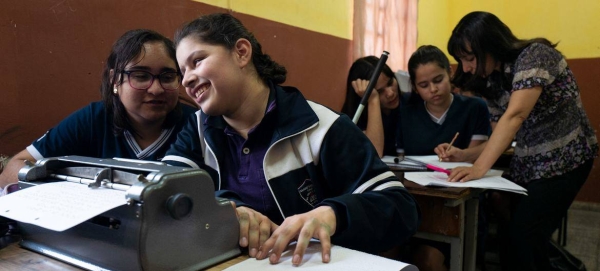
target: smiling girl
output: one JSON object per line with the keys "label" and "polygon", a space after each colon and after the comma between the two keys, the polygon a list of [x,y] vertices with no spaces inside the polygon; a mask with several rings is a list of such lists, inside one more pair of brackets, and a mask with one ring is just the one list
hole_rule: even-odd
{"label": "smiling girl", "polygon": [[218,195],[235,203],[240,225],[240,245],[247,248],[251,257],[277,263],[290,242],[297,239],[292,264],[299,265],[311,238],[319,238],[322,248],[322,262],[330,262],[331,243],[367,252],[378,253],[403,243],[416,231],[419,215],[414,200],[399,180],[379,158],[373,146],[366,137],[347,116],[338,114],[319,104],[306,100],[296,88],[279,86],[286,80],[286,70],[261,51],[261,45],[239,20],[228,14],[211,14],[199,18],[187,24],[176,34],[177,58],[184,76],[183,83],[187,93],[201,107],[163,160],[170,164],[206,169],[211,175]]}

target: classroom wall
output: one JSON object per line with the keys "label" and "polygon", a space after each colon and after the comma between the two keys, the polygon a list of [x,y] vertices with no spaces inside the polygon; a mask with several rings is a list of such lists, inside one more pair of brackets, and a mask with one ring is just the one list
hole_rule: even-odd
{"label": "classroom wall", "polygon": [[[337,110],[343,104],[346,74],[351,62],[352,1],[343,0],[258,0],[254,1],[234,0],[206,0],[202,1],[182,0],[142,0],[132,1],[110,0],[1,0],[0,5],[0,79],[3,83],[0,92],[0,154],[11,155],[21,150],[73,111],[101,98],[99,92],[100,75],[103,63],[114,40],[127,30],[135,28],[151,28],[171,38],[177,27],[201,14],[216,12],[231,12],[252,30],[262,44],[265,51],[289,70],[287,85],[297,86],[306,97]],[[597,129],[600,123],[600,94],[593,91],[600,83],[600,36],[593,34],[600,26],[600,22],[593,19],[600,16],[600,2],[593,0],[578,1],[577,7],[568,2],[556,0],[533,0],[524,2],[516,0],[495,1],[444,0],[440,1],[419,1],[418,44],[434,44],[445,50],[450,31],[463,15],[472,10],[486,10],[496,13],[521,37],[544,36],[560,43],[558,49],[565,54],[581,88],[583,101],[593,126]],[[583,201],[600,202],[600,158],[577,199]]]}
{"label": "classroom wall", "polygon": [[69,114],[93,101],[100,100],[99,86],[102,67],[113,42],[128,29],[147,28],[153,29],[172,38],[176,28],[202,14],[217,12],[231,12],[251,30],[262,44],[265,52],[288,69],[288,79],[285,84],[296,86],[308,98],[335,109],[340,109],[344,99],[346,72],[351,63],[350,45],[352,2],[344,0],[321,1],[317,0],[291,0],[287,1],[265,0],[247,1],[239,0],[205,1],[201,2],[189,0],[139,0],[133,1],[111,0],[1,0],[0,5],[0,78],[2,85],[0,92],[0,154],[12,155],[21,150]]}
{"label": "classroom wall", "polygon": [[[510,27],[517,37],[528,38],[541,36],[549,39],[554,42],[560,42],[557,48],[566,56],[569,65],[574,73],[581,91],[582,100],[593,127],[597,130],[600,126],[600,94],[596,89],[600,84],[600,36],[596,33],[600,27],[600,23],[597,19],[600,15],[600,1],[594,0],[584,0],[573,2],[557,0],[507,0],[501,1],[444,0],[440,1],[419,1],[418,22],[418,45],[431,44],[438,46],[446,52],[446,47],[451,31],[460,19],[466,14],[472,11],[482,10],[494,13]],[[596,159],[593,169],[586,183],[575,200],[600,203],[600,168],[600,159]]]}

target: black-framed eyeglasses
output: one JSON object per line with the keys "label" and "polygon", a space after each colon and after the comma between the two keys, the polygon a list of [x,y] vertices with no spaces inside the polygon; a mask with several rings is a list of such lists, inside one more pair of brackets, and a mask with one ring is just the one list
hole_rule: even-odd
{"label": "black-framed eyeglasses", "polygon": [[182,80],[181,75],[177,72],[171,71],[163,72],[157,75],[151,73],[146,71],[135,70],[133,71],[122,71],[121,73],[127,75],[129,84],[132,88],[139,90],[147,90],[153,85],[154,79],[158,78],[158,80],[162,88],[169,91],[173,91],[178,89],[180,85]]}

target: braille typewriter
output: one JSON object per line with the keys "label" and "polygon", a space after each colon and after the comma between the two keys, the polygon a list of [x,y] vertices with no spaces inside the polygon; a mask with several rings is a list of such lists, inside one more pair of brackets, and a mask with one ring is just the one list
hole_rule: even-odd
{"label": "braille typewriter", "polygon": [[50,230],[31,224],[19,223],[22,239],[20,246],[89,270],[199,270],[241,254],[238,246],[239,226],[234,209],[229,201],[214,197],[214,185],[208,173],[202,170],[170,166],[134,160],[103,159],[75,156],[40,159],[36,164],[23,167],[19,173],[19,185],[21,189],[48,182],[61,181],[75,182],[91,187],[108,187],[122,191],[127,203],[61,232]]}

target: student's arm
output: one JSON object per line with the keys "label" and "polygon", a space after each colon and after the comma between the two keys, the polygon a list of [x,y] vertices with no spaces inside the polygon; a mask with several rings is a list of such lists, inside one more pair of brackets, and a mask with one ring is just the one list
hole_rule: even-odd
{"label": "student's arm", "polygon": [[270,262],[277,263],[289,242],[297,237],[298,243],[294,252],[292,263],[300,264],[311,236],[321,240],[323,262],[329,262],[331,244],[334,244],[370,253],[378,253],[389,249],[406,241],[416,232],[420,219],[418,208],[413,198],[398,179],[381,160],[366,136],[351,121],[347,116],[342,115],[331,127],[323,140],[319,155],[319,169],[323,176],[323,187],[327,187],[329,198],[325,199],[311,211],[286,218],[273,234],[260,249],[260,259],[267,256],[266,253],[271,249]]}
{"label": "student's arm", "polygon": [[520,128],[522,124],[527,118],[534,107],[543,89],[539,86],[533,88],[514,91],[511,95],[508,106],[506,111],[499,120],[489,141],[486,145],[483,151],[472,167],[460,167],[453,169],[448,178],[449,181],[453,182],[457,181],[464,182],[483,177],[495,162],[511,143],[517,132]]}
{"label": "student's arm", "polygon": [[446,151],[449,145],[448,143],[444,143],[437,146],[434,151],[442,161],[447,162],[458,162],[475,161],[483,151],[488,141],[483,141],[476,145],[472,140],[471,143],[467,149],[462,149],[452,146],[449,151]]}
{"label": "student's arm", "polygon": [[376,94],[372,94],[369,100],[368,113],[368,119],[367,126],[365,132],[366,135],[374,146],[376,150],[379,157],[383,157],[384,143],[384,131],[382,118],[381,114],[380,103],[379,97],[376,91],[372,91]]}
{"label": "student's arm", "polygon": [[496,126],[498,122],[492,122],[490,123],[492,131],[494,131]]}
{"label": "student's arm", "polygon": [[0,188],[4,188],[5,186],[9,184],[18,182],[18,173],[21,168],[25,165],[23,160],[27,160],[35,164],[36,160],[27,150],[23,150],[11,158],[9,162],[6,166],[3,171],[0,175]]}
{"label": "student's arm", "polygon": [[[379,94],[376,90],[373,90],[369,98],[368,103],[368,114],[366,130],[364,132],[374,146],[377,151],[377,154],[381,157],[383,156],[384,144],[384,131],[382,118],[381,113]],[[352,82],[352,85],[356,93],[362,98],[369,82],[368,80],[359,79]],[[355,116],[349,116],[352,118]]]}

